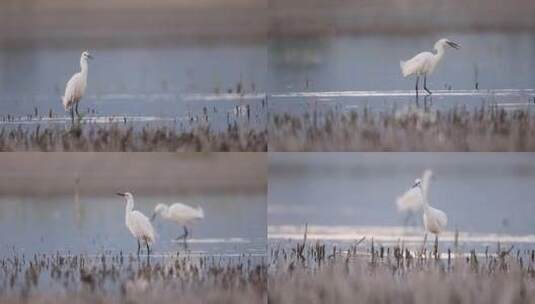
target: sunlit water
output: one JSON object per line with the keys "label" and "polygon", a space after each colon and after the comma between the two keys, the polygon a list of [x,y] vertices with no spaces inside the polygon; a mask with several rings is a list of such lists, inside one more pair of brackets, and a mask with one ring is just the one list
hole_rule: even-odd
{"label": "sunlit water", "polygon": [[532,185],[535,178],[535,154],[511,154],[473,153],[467,154],[445,153],[321,153],[293,154],[273,153],[270,157],[270,176],[268,214],[270,240],[302,239],[306,222],[310,227],[309,238],[346,243],[351,243],[365,236],[369,242],[373,238],[382,244],[396,244],[400,241],[410,244],[422,243],[423,235],[421,213],[411,216],[398,213],[395,203],[396,198],[408,189],[425,168],[434,169],[436,179],[432,181],[430,191],[430,204],[446,212],[449,219],[447,230],[441,237],[444,242],[453,243],[456,229],[459,233],[459,241],[468,246],[496,246],[497,242],[516,244],[521,247],[535,245],[535,223],[532,216],[535,212],[535,190]]}
{"label": "sunlit water", "polygon": [[[0,255],[9,256],[15,254],[25,254],[30,256],[36,253],[85,254],[92,256],[102,254],[136,254],[137,244],[125,225],[125,202],[111,193],[109,197],[99,197],[81,196],[78,201],[72,196],[48,197],[5,197],[0,200]],[[167,203],[180,201],[202,206],[206,219],[191,226],[191,234],[186,247],[182,241],[176,242],[175,238],[183,234],[183,228],[173,223],[157,218],[153,224],[158,235],[152,254],[156,257],[179,253],[185,254],[229,257],[250,256],[261,256],[265,254],[266,242],[266,224],[265,197],[256,195],[236,195],[224,194],[199,197],[153,196],[149,197],[135,196],[135,208],[148,216],[152,215],[152,211],[157,202]]]}

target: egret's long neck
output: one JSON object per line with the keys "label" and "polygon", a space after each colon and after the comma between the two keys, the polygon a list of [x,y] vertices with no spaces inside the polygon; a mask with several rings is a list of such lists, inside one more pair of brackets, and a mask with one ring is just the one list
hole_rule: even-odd
{"label": "egret's long neck", "polygon": [[160,211],[160,215],[165,218],[168,218],[169,216],[169,208],[170,207],[166,206]]}
{"label": "egret's long neck", "polygon": [[427,213],[429,209],[428,198],[428,191],[427,187],[421,187],[422,194],[423,206],[423,211]]}
{"label": "egret's long neck", "polygon": [[434,54],[434,64],[436,65],[442,58],[445,52],[443,45],[440,45],[435,48],[436,52],[436,54]]}
{"label": "egret's long neck", "polygon": [[88,69],[88,64],[87,59],[86,61],[83,57],[80,61],[81,73],[84,77],[87,77]]}
{"label": "egret's long neck", "polygon": [[130,214],[133,210],[134,206],[134,202],[133,199],[127,199],[127,203],[125,209],[125,214],[126,218],[128,218]]}

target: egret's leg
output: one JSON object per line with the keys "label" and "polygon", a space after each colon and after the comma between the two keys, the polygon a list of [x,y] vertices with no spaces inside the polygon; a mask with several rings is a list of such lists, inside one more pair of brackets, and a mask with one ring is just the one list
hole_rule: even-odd
{"label": "egret's leg", "polygon": [[70,113],[71,111],[71,118],[73,125],[74,123],[74,109],[71,105]]}
{"label": "egret's leg", "polygon": [[424,252],[424,250],[426,245],[427,237],[427,233],[424,234],[424,239],[421,251],[421,256]]}
{"label": "egret's leg", "polygon": [[141,246],[138,238],[137,242],[138,248],[137,253],[138,257],[140,254],[140,250]]}
{"label": "egret's leg", "polygon": [[416,97],[418,97],[418,89],[419,79],[419,75],[417,75],[416,78],[416,84],[415,89],[416,93]]}
{"label": "egret's leg", "polygon": [[435,259],[438,259],[438,236],[436,233],[435,238],[434,251]]}
{"label": "egret's leg", "polygon": [[426,74],[424,74],[424,88],[427,92],[430,96],[432,93],[427,87],[426,84]]}
{"label": "egret's leg", "polygon": [[78,110],[79,102],[76,102],[75,111],[78,118],[81,118],[81,115],[80,115]]}
{"label": "egret's leg", "polygon": [[148,255],[150,255],[150,250],[148,242],[146,240],[145,244],[146,242],[147,254]]}
{"label": "egret's leg", "polygon": [[187,235],[187,231],[185,226],[183,226],[184,232],[182,235],[178,236],[175,240],[185,239]]}
{"label": "egret's leg", "polygon": [[184,239],[186,239],[188,237],[189,233],[189,232],[186,226],[184,226]]}

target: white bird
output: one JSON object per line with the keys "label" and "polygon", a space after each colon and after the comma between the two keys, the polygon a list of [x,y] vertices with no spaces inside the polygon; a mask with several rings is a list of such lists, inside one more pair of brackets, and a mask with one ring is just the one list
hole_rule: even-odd
{"label": "white bird", "polygon": [[156,215],[161,215],[164,219],[172,221],[179,225],[182,225],[184,229],[184,234],[176,238],[177,240],[183,238],[184,242],[189,234],[188,226],[204,218],[204,213],[203,209],[199,205],[195,208],[181,203],[175,203],[169,206],[162,204],[157,204],[154,210],[151,220],[155,219]]}
{"label": "white bird", "polygon": [[435,244],[438,244],[438,236],[445,228],[447,224],[448,219],[446,214],[442,211],[438,209],[434,208],[430,206],[428,200],[428,196],[429,186],[432,175],[432,170],[426,170],[423,175],[422,180],[423,180],[422,185],[423,209],[423,219],[424,227],[426,232],[424,241],[424,245],[427,238],[427,232],[435,233]]}
{"label": "white bird", "polygon": [[411,75],[416,75],[416,96],[418,96],[418,91],[419,77],[424,75],[424,88],[430,96],[432,94],[430,90],[426,87],[426,79],[427,75],[431,75],[434,70],[443,57],[445,51],[445,47],[449,46],[456,49],[460,49],[460,45],[447,39],[444,38],[437,41],[434,46],[436,53],[426,52],[422,52],[418,54],[412,58],[406,61],[400,61],[400,65],[402,74],[405,78]]}
{"label": "white bird", "polygon": [[156,235],[153,227],[150,221],[144,214],[137,210],[133,210],[134,206],[134,202],[133,195],[128,192],[124,193],[117,193],[117,195],[124,197],[126,201],[126,205],[125,212],[126,212],[125,219],[126,225],[129,230],[133,236],[137,239],[138,249],[137,254],[139,255],[141,247],[140,241],[144,242],[147,248],[147,254],[150,254],[150,250],[149,245],[152,245],[155,241]]}
{"label": "white bird", "polygon": [[417,178],[411,188],[404,193],[396,199],[396,204],[399,212],[417,212],[421,208],[423,204],[423,200],[421,188],[421,183],[422,183],[421,179]]}
{"label": "white bird", "polygon": [[73,75],[67,83],[64,96],[62,96],[62,103],[66,112],[70,109],[72,121],[74,122],[74,111],[76,114],[80,119],[80,115],[78,109],[79,102],[84,94],[87,86],[88,64],[88,60],[93,58],[91,54],[87,51],[85,51],[81,54],[80,63],[81,71]]}
{"label": "white bird", "polygon": [[404,193],[396,199],[396,203],[398,211],[402,213],[406,213],[407,215],[404,221],[404,225],[407,225],[410,219],[414,217],[423,205],[422,191],[421,188],[421,179],[417,178],[411,188]]}

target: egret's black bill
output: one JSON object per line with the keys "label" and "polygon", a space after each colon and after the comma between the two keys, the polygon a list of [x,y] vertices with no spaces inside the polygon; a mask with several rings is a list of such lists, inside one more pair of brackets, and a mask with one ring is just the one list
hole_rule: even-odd
{"label": "egret's black bill", "polygon": [[460,45],[454,42],[450,41],[446,42],[449,43],[447,44],[453,48],[458,49],[460,48]]}
{"label": "egret's black bill", "polygon": [[116,193],[116,195],[121,196],[123,196],[124,198],[125,194],[123,193],[118,193],[120,192]]}

